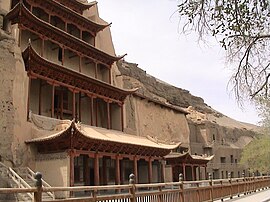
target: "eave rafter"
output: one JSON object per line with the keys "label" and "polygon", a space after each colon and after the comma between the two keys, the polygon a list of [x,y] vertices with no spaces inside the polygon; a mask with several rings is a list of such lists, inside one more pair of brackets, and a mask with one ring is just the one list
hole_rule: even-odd
{"label": "eave rafter", "polygon": [[205,158],[196,158],[191,155],[188,152],[174,157],[172,155],[170,158],[170,155],[164,157],[169,165],[180,165],[184,163],[184,164],[189,165],[205,165],[214,157],[212,156]]}
{"label": "eave rafter", "polygon": [[37,54],[30,44],[27,49],[23,52],[23,57],[25,64],[26,70],[29,76],[36,78],[41,78],[39,79],[50,81],[54,83],[59,85],[64,86],[70,89],[76,89],[88,95],[92,95],[99,98],[120,104],[122,104],[128,95],[134,93],[137,89],[131,90],[125,90],[118,88],[106,83],[101,81],[77,72],[67,68],[64,68],[43,58]]}
{"label": "eave rafter", "polygon": [[25,6],[21,1],[6,15],[6,19],[11,21],[14,24],[18,23],[20,28],[27,30],[37,35],[41,38],[47,39],[57,44],[62,47],[85,57],[97,63],[104,64],[106,67],[111,68],[111,66],[114,62],[119,60],[125,56],[120,56],[118,57],[110,55],[81,40],[66,32],[38,18],[31,13]]}
{"label": "eave rafter", "polygon": [[76,0],[54,0],[77,12],[81,14],[82,14],[83,11],[90,8],[91,7],[97,4],[97,2],[95,1],[88,3],[83,3]]}
{"label": "eave rafter", "polygon": [[[55,152],[61,150],[62,152],[64,147],[67,150],[73,150],[103,153],[109,153],[132,156],[140,156],[158,158],[168,154],[170,151],[170,149],[167,149],[155,147],[150,147],[143,145],[137,145],[130,143],[129,144],[125,143],[113,142],[115,141],[101,140],[97,139],[88,137],[81,133],[76,127],[73,121],[69,128],[64,131],[53,138],[50,138],[46,140],[34,142],[29,141],[36,144],[40,153],[51,152]],[[119,148],[116,152],[115,148]],[[73,128],[73,130],[69,129]]]}
{"label": "eave rafter", "polygon": [[60,4],[59,2],[50,0],[24,0],[24,1],[33,6],[41,9],[44,10],[51,15],[57,16],[63,20],[63,21],[68,22],[71,24],[73,24],[79,28],[79,29],[90,32],[93,36],[96,36],[96,33],[102,30],[110,25],[110,24],[103,25],[98,23],[94,22],[78,13],[74,12],[69,8],[65,6]]}

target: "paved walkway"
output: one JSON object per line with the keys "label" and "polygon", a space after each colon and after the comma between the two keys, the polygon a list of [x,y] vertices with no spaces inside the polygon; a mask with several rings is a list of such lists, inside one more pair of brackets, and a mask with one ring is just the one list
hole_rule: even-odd
{"label": "paved walkway", "polygon": [[267,190],[258,191],[255,193],[250,194],[246,195],[242,195],[239,197],[235,197],[232,199],[227,199],[226,201],[226,199],[223,201],[230,202],[270,202],[270,189],[265,189]]}

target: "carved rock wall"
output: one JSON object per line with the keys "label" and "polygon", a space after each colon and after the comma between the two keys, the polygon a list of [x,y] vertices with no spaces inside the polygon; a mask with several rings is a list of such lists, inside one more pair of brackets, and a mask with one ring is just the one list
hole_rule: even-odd
{"label": "carved rock wall", "polygon": [[13,38],[2,30],[0,30],[0,146],[0,150],[1,160],[8,165],[13,166],[17,166],[25,164],[28,161],[26,153],[27,152],[27,148],[24,142],[29,136],[30,133],[27,121],[27,97],[28,81],[27,76],[25,72],[20,49]]}
{"label": "carved rock wall", "polygon": [[[205,152],[203,148],[206,145],[211,145],[214,141],[215,145],[215,148],[219,148],[220,146],[230,148],[242,148],[251,141],[256,134],[254,131],[257,128],[254,125],[240,122],[232,119],[213,109],[206,104],[203,99],[192,95],[186,90],[172,86],[149,75],[136,64],[129,63],[124,61],[121,61],[117,64],[123,80],[123,84],[124,88],[139,88],[137,93],[149,98],[163,102],[165,104],[185,108],[189,113],[187,116],[189,132],[183,132],[183,127],[176,128],[172,126],[171,131],[166,125],[162,125],[167,121],[174,126],[185,123],[185,119],[181,119],[177,122],[177,117],[171,116],[167,116],[164,109],[161,109],[164,113],[156,111],[152,109],[152,113],[146,109],[148,104],[144,102],[144,107],[143,111],[147,114],[148,119],[152,119],[159,130],[160,131],[167,133],[167,138],[174,138],[174,132],[178,133],[178,137],[188,133],[189,137],[179,138],[183,141],[191,144],[191,153],[204,154]],[[127,128],[131,128],[135,130],[139,131],[144,127],[149,127],[150,122],[145,119],[141,119],[138,123],[136,119],[136,114],[143,110],[136,110],[136,105],[129,99],[126,105],[127,121]],[[156,120],[150,115],[163,116],[163,119]],[[141,122],[146,125],[139,127],[135,125]],[[178,131],[182,129],[182,133]]]}

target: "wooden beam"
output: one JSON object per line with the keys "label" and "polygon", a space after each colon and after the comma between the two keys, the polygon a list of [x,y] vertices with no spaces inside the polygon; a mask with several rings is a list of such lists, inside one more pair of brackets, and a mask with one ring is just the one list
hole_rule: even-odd
{"label": "wooden beam", "polygon": [[194,166],[192,165],[190,165],[192,173],[192,181],[195,181],[194,168]]}
{"label": "wooden beam", "polygon": [[120,185],[120,162],[119,155],[116,155],[115,164],[115,183],[116,185]]}
{"label": "wooden beam", "polygon": [[149,184],[152,183],[153,173],[152,165],[152,161],[151,156],[148,161],[148,182]]}
{"label": "wooden beam", "polygon": [[61,64],[64,65],[64,64],[65,50],[63,46],[62,49],[62,59]]}
{"label": "wooden beam", "polygon": [[135,183],[139,183],[138,180],[138,163],[137,165],[138,161],[137,163],[138,160],[136,156],[135,155],[133,162],[133,170],[135,177]]}
{"label": "wooden beam", "polygon": [[79,55],[79,72],[82,72],[82,57],[83,56]]}
{"label": "wooden beam", "polygon": [[71,90],[69,91],[73,91],[73,89],[77,89],[76,91],[85,93],[86,94],[89,96],[97,97],[101,99],[108,99],[112,102],[114,102],[121,105],[122,101],[114,99],[115,98],[109,98],[105,96],[95,93],[90,92],[87,90],[81,89],[83,88],[78,88],[74,86],[64,83],[60,81],[55,80],[42,75],[37,74],[33,72],[28,72],[28,75],[32,78],[39,78],[43,80],[47,81],[47,83],[54,83],[56,85],[65,87],[69,89]]}
{"label": "wooden beam", "polygon": [[183,172],[183,176],[184,182],[186,179],[186,169],[185,171],[186,167],[184,163],[182,165]]}
{"label": "wooden beam", "polygon": [[110,110],[110,105],[109,101],[106,102],[107,106],[107,129],[111,129],[111,123]]}
{"label": "wooden beam", "polygon": [[94,176],[95,180],[94,178],[95,186],[99,186],[100,185],[99,170],[99,157],[98,153],[96,153],[94,159]]}
{"label": "wooden beam", "polygon": [[90,97],[91,107],[90,106],[91,112],[90,111],[91,114],[91,126],[95,125],[94,124],[94,98],[92,97]]}
{"label": "wooden beam", "polygon": [[82,119],[81,114],[81,92],[79,92],[79,121],[81,122]]}
{"label": "wooden beam", "polygon": [[97,72],[98,66],[97,68],[98,65],[96,61],[95,64],[95,77],[97,80],[98,77]]}
{"label": "wooden beam", "polygon": [[98,127],[98,99],[95,99],[96,107],[96,118],[95,116],[96,120],[96,127]]}
{"label": "wooden beam", "polygon": [[108,68],[109,73],[108,78],[109,76],[109,84],[113,83],[112,82],[112,73],[111,68]]}
{"label": "wooden beam", "polygon": [[54,115],[54,107],[55,93],[55,85],[52,85],[52,94],[51,107],[51,116],[53,119]]}
{"label": "wooden beam", "polygon": [[39,83],[39,109],[38,114],[41,115],[42,105],[42,81],[40,78]]}
{"label": "wooden beam", "polygon": [[123,104],[120,105],[121,109],[121,113],[120,111],[121,115],[121,130],[123,133],[124,129],[124,113]]}
{"label": "wooden beam", "polygon": [[30,105],[30,101],[31,97],[30,99],[31,89],[31,82],[32,80],[30,76],[27,78],[29,78],[28,87],[28,92],[27,107],[27,121],[29,118]]}
{"label": "wooden beam", "polygon": [[70,187],[73,187],[74,185],[74,155],[73,151],[70,151],[69,155],[70,153]]}
{"label": "wooden beam", "polygon": [[73,93],[72,106],[72,116],[74,120],[76,115],[76,113],[75,115],[76,111],[76,96],[75,91],[71,92]]}
{"label": "wooden beam", "polygon": [[64,102],[63,104],[64,101],[63,94],[64,93],[62,89],[61,94],[61,99],[60,97],[61,101],[61,105],[60,108],[61,106],[60,111],[60,118],[62,121],[63,117],[63,111],[64,105],[63,107]]}

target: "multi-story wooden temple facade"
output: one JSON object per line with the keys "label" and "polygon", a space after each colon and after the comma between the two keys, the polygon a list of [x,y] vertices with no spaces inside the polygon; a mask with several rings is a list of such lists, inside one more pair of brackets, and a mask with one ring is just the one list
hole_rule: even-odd
{"label": "multi-story wooden temple facade", "polygon": [[[72,186],[77,185],[95,185],[118,184],[127,182],[130,173],[134,173],[138,182],[156,182],[164,180],[164,166],[161,162],[162,158],[181,143],[176,143],[171,145],[158,143],[148,138],[123,133],[124,129],[124,112],[123,107],[126,97],[134,93],[136,89],[127,90],[112,85],[112,64],[123,57],[117,57],[97,48],[97,35],[110,25],[98,23],[83,15],[84,11],[91,14],[91,9],[96,3],[84,3],[74,0],[70,1],[54,0],[27,0],[23,1],[12,1],[11,9],[5,18],[6,22],[6,30],[15,33],[18,41],[28,78],[28,90],[27,107],[28,119],[36,130],[36,137],[24,142],[36,149],[35,160],[35,169],[43,172],[46,178],[47,169],[55,170],[57,166],[67,168],[55,180],[63,182],[62,185]],[[49,123],[54,126],[50,129],[43,126]],[[56,162],[58,157],[63,162]]]}
{"label": "multi-story wooden temple facade", "polygon": [[[18,106],[18,114],[14,132],[13,141],[10,147],[13,155],[11,158],[14,166],[26,165],[43,173],[43,177],[51,184],[55,186],[95,185],[122,184],[127,183],[129,174],[134,173],[137,183],[146,183],[178,180],[178,174],[183,172],[185,180],[191,180],[202,179],[206,177],[206,165],[214,156],[202,156],[189,154],[190,146],[190,133],[187,118],[187,111],[145,96],[136,89],[125,88],[121,79],[124,79],[117,70],[115,63],[124,57],[115,55],[110,33],[110,25],[101,19],[98,14],[97,3],[77,0],[12,0],[0,4],[7,12],[4,18],[3,29],[15,38],[16,56],[20,62],[15,64],[19,74],[13,89],[15,94],[14,105]],[[7,155],[1,151],[1,158],[4,163]]]}

